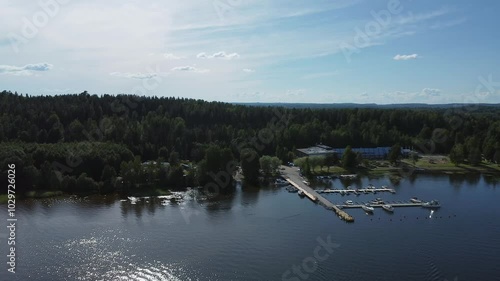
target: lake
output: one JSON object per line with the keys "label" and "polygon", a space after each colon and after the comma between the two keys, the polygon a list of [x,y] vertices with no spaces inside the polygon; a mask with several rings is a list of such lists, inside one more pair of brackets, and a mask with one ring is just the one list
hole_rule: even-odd
{"label": "lake", "polygon": [[[499,184],[483,176],[419,175],[394,185],[386,177],[364,178],[349,182],[333,181],[312,184],[318,188],[347,186],[363,187],[371,183],[376,186],[387,185],[396,188],[396,194],[385,193],[342,196],[338,194],[323,195],[335,204],[348,200],[366,202],[377,197],[390,201],[405,200],[415,196],[426,200],[437,199],[443,207],[435,212],[419,207],[396,208],[393,215],[377,208],[372,216],[359,209],[346,210],[356,219],[354,223],[343,222],[329,210],[282,188],[272,187],[250,188],[238,186],[234,194],[215,199],[199,198],[194,191],[188,194],[184,202],[165,205],[158,198],[141,199],[134,205],[115,196],[78,198],[74,197],[18,201],[16,207],[17,219],[17,265],[15,275],[7,272],[7,243],[2,241],[0,250],[4,260],[0,280],[261,280],[478,280],[500,280],[500,197]],[[1,220],[7,225],[6,206],[1,204]],[[1,240],[6,241],[6,227],[1,227]]]}

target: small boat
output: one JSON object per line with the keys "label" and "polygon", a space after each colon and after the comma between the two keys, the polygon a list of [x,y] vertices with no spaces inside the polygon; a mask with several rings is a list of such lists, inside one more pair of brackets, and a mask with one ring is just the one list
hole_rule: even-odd
{"label": "small boat", "polygon": [[298,189],[295,188],[291,186],[288,186],[287,188],[286,186],[286,190],[291,193],[295,193],[298,192]]}
{"label": "small boat", "polygon": [[421,200],[416,197],[414,197],[409,200],[413,203],[422,203],[422,200]]}
{"label": "small boat", "polygon": [[394,212],[394,207],[388,204],[384,204],[386,205],[382,205],[382,208],[387,211],[390,212]]}
{"label": "small boat", "polygon": [[130,200],[131,204],[135,205],[139,199],[140,198],[133,197],[131,196],[127,198]]}
{"label": "small boat", "polygon": [[348,200],[344,202],[346,203],[344,204],[349,205],[353,205],[353,201],[352,200]]}
{"label": "small boat", "polygon": [[298,190],[298,194],[300,197],[304,197],[305,195],[303,191],[301,189],[299,192]]}
{"label": "small boat", "polygon": [[374,210],[374,208],[370,206],[367,204],[368,205],[363,205],[361,206],[364,211],[372,213]]}
{"label": "small boat", "polygon": [[427,202],[422,204],[422,207],[427,208],[439,208],[441,207],[438,201],[437,200],[433,200],[429,202]]}
{"label": "small boat", "polygon": [[285,180],[281,179],[276,179],[274,183],[277,186],[285,186],[290,184]]}
{"label": "small boat", "polygon": [[361,195],[360,194],[356,189],[353,193],[357,196]]}

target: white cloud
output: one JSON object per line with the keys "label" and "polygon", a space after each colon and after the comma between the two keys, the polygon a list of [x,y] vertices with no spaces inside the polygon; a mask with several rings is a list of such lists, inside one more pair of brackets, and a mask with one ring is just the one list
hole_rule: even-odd
{"label": "white cloud", "polygon": [[10,65],[0,65],[0,74],[22,75],[31,75],[35,73],[33,72],[43,72],[48,71],[52,69],[53,65],[48,63],[38,63],[36,64],[28,64],[22,67]]}
{"label": "white cloud", "polygon": [[439,89],[427,88],[425,88],[421,91],[420,96],[423,96],[428,97],[433,96],[440,96],[441,94],[441,90]]}
{"label": "white cloud", "polygon": [[193,66],[178,66],[180,67],[175,67],[171,69],[174,71],[191,72],[204,73],[210,71],[207,69],[200,69]]}
{"label": "white cloud", "polygon": [[243,72],[250,73],[254,73],[255,71],[255,70],[247,68],[243,69]]}
{"label": "white cloud", "polygon": [[402,55],[399,54],[393,57],[394,60],[410,60],[417,59],[419,57],[418,54]]}
{"label": "white cloud", "polygon": [[430,88],[425,88],[418,92],[409,92],[399,91],[391,92],[383,94],[383,98],[384,97],[392,101],[396,101],[400,103],[409,102],[421,102],[436,101],[440,97],[442,92],[440,89]]}
{"label": "white cloud", "polygon": [[233,53],[227,54],[226,52],[223,51],[219,52],[209,55],[204,52],[198,54],[196,58],[207,59],[217,58],[224,59],[228,60],[235,59],[239,58],[241,56],[237,53]]}
{"label": "white cloud", "polygon": [[305,95],[306,91],[307,90],[301,89],[289,89],[291,90],[287,90],[285,94],[286,97],[299,97]]}
{"label": "white cloud", "polygon": [[117,72],[113,72],[109,74],[112,76],[121,77],[135,79],[150,79],[155,77],[159,74],[155,73],[125,73]]}

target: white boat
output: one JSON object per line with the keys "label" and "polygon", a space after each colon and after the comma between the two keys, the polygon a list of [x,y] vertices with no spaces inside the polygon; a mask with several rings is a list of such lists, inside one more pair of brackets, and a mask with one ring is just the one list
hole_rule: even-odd
{"label": "white boat", "polygon": [[386,204],[382,206],[383,209],[389,212],[394,212],[394,207],[392,205]]}
{"label": "white boat", "polygon": [[369,212],[370,212],[370,213],[374,211],[374,208],[368,205],[363,205],[361,206],[364,211]]}
{"label": "white boat", "polygon": [[427,208],[439,208],[441,207],[438,201],[437,200],[433,200],[429,202],[427,202],[422,204],[422,207]]}
{"label": "white boat", "polygon": [[300,197],[304,197],[305,195],[303,191],[301,189],[300,191],[299,189],[298,194]]}
{"label": "white boat", "polygon": [[414,197],[409,200],[413,203],[422,203],[422,200],[421,200],[416,197]]}
{"label": "white boat", "polygon": [[127,198],[130,200],[131,204],[134,204],[134,206],[139,199],[135,197],[130,196],[130,197]]}
{"label": "white boat", "polygon": [[344,202],[346,203],[344,204],[349,205],[353,205],[353,201],[352,200],[348,200]]}

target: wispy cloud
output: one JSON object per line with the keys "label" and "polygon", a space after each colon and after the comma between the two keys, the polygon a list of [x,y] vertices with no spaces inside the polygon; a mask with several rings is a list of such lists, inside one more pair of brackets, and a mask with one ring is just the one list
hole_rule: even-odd
{"label": "wispy cloud", "polygon": [[338,73],[337,71],[334,71],[330,72],[325,72],[315,73],[307,74],[303,76],[302,75],[302,79],[314,79],[328,77],[338,75]]}
{"label": "wispy cloud", "polygon": [[180,66],[172,68],[172,71],[189,72],[204,73],[209,72],[209,69],[200,69],[193,66]]}
{"label": "wispy cloud", "polygon": [[465,18],[461,18],[459,19],[442,22],[439,22],[435,23],[430,26],[431,29],[440,29],[452,27],[466,22],[467,19]]}
{"label": "wispy cloud", "polygon": [[204,52],[198,54],[197,57],[197,58],[206,59],[210,59],[217,58],[230,60],[239,58],[241,56],[237,53],[233,53],[227,54],[226,52],[222,51],[220,52],[218,52],[211,55],[209,55]]}
{"label": "wispy cloud", "polygon": [[163,56],[165,59],[170,60],[177,60],[185,58],[183,57],[177,56],[171,53],[164,53]]}
{"label": "wispy cloud", "polygon": [[400,17],[397,21],[397,23],[401,25],[414,24],[421,22],[441,16],[442,16],[449,13],[450,11],[451,10],[445,7],[440,8],[440,9],[424,13],[415,14],[411,13],[410,14],[409,16],[404,17]]}
{"label": "wispy cloud", "polygon": [[441,90],[439,89],[427,88],[425,88],[421,91],[420,96],[428,97],[433,96],[440,96],[441,94]]}
{"label": "wispy cloud", "polygon": [[256,71],[253,69],[246,68],[242,70],[244,72],[249,73],[253,73]]}
{"label": "wispy cloud", "polygon": [[111,72],[110,75],[113,76],[126,78],[137,79],[141,79],[139,80],[146,79],[151,79],[159,75],[156,73],[131,73]]}
{"label": "wispy cloud", "polygon": [[20,66],[6,65],[0,65],[0,74],[22,75],[31,75],[35,73],[36,72],[43,72],[48,71],[53,68],[53,65],[48,63],[38,63],[36,64],[28,64],[24,66],[18,67]]}
{"label": "wispy cloud", "polygon": [[399,54],[393,57],[394,60],[410,60],[417,59],[419,57],[418,54],[402,55]]}

